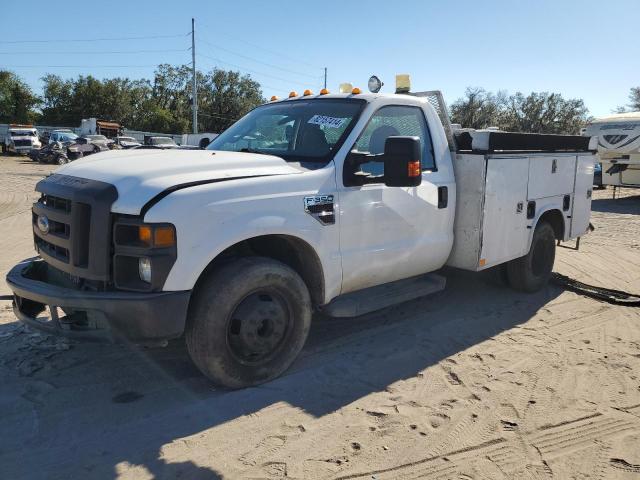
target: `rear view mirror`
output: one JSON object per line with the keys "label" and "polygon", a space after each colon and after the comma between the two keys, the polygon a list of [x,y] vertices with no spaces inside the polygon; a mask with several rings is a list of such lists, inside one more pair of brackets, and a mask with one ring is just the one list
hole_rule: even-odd
{"label": "rear view mirror", "polygon": [[404,187],[419,186],[422,180],[421,157],[421,147],[419,137],[411,136],[391,136],[386,139],[384,151],[384,184],[391,187]]}

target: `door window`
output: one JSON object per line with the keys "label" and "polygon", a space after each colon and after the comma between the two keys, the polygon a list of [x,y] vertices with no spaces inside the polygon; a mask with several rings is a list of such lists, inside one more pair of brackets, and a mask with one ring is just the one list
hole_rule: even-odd
{"label": "door window", "polygon": [[[390,136],[416,136],[420,138],[422,154],[422,170],[432,171],[436,169],[432,143],[427,124],[422,110],[418,107],[406,106],[386,106],[378,110],[372,117],[354,146],[354,150],[361,153],[378,154],[384,153],[385,140]],[[371,162],[362,165],[361,170],[372,175],[383,175],[384,165],[380,162]]]}

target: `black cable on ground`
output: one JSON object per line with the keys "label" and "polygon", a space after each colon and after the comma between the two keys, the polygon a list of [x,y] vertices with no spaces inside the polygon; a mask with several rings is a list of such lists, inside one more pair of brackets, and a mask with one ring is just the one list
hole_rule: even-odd
{"label": "black cable on ground", "polygon": [[629,306],[640,306],[640,295],[633,294],[622,291],[589,285],[570,278],[564,275],[554,272],[552,274],[551,281],[556,284],[578,294],[616,305]]}
{"label": "black cable on ground", "polygon": [[5,300],[9,301],[13,300],[13,295],[0,295],[0,301]]}

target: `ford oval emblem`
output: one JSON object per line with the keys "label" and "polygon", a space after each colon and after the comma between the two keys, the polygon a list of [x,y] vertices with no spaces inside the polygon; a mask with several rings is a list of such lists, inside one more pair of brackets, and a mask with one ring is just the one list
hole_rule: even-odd
{"label": "ford oval emblem", "polygon": [[38,228],[43,234],[47,234],[49,232],[50,228],[49,220],[46,216],[42,215],[37,217],[37,224]]}

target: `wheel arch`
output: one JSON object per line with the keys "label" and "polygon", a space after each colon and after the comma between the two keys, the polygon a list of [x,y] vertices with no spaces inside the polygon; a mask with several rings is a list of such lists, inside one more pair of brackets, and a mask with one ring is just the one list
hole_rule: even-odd
{"label": "wheel arch", "polygon": [[532,227],[529,237],[528,244],[530,248],[535,228],[542,222],[546,222],[550,224],[553,229],[556,240],[564,240],[567,227],[565,224],[565,217],[559,208],[553,207],[549,207],[539,213],[537,218]]}
{"label": "wheel arch", "polygon": [[201,272],[194,287],[195,290],[203,278],[211,271],[223,264],[237,258],[251,256],[260,256],[274,259],[286,264],[299,274],[308,288],[314,306],[323,305],[325,298],[325,278],[322,263],[314,248],[306,241],[296,236],[284,234],[266,234],[239,241],[220,252]]}

